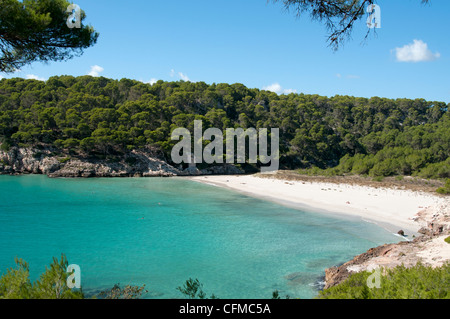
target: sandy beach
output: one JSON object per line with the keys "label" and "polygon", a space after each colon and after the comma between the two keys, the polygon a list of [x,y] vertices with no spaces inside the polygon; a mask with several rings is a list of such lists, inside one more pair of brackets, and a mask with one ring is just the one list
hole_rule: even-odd
{"label": "sandy beach", "polygon": [[419,262],[432,267],[439,267],[450,260],[450,245],[444,241],[450,235],[450,197],[439,196],[428,192],[358,185],[342,183],[293,180],[283,179],[267,176],[263,178],[253,175],[240,176],[206,176],[190,177],[195,181],[239,191],[250,196],[254,196],[302,210],[326,214],[351,216],[369,222],[373,222],[395,234],[402,230],[405,236],[396,243],[376,247],[343,264],[325,270],[325,289],[342,282],[352,273],[366,270],[371,271],[378,267],[392,268],[402,265],[408,267],[414,266]]}
{"label": "sandy beach", "polygon": [[448,199],[423,192],[372,187],[355,185],[299,181],[291,181],[272,178],[260,178],[253,175],[244,175],[242,176],[205,176],[191,177],[192,180],[235,190],[253,196],[263,198],[284,205],[313,212],[338,215],[342,214],[361,218],[366,221],[375,223],[395,233],[402,229],[410,237],[417,234],[418,230],[426,224],[415,221],[418,213],[429,207],[448,203]]}

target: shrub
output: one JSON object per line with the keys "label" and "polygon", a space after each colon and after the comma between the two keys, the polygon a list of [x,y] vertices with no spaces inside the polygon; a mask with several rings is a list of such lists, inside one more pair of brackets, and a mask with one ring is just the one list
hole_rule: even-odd
{"label": "shrub", "polygon": [[[200,280],[196,279],[189,278],[185,283],[183,286],[180,286],[176,288],[179,291],[186,297],[184,298],[195,299],[207,299],[206,294],[203,290],[203,284],[198,281]],[[213,293],[210,298],[211,299],[217,299],[217,298]]]}
{"label": "shrub", "polygon": [[38,159],[39,159],[43,156],[41,155],[45,155],[41,152],[37,152],[33,154],[33,158]]}
{"label": "shrub", "polygon": [[320,292],[318,298],[321,299],[450,299],[450,261],[441,267],[434,268],[418,263],[415,267],[408,268],[401,266],[391,269],[381,269],[380,288],[369,288],[367,284],[369,277],[373,274],[367,271],[353,274],[345,281],[340,284]]}
{"label": "shrub", "polygon": [[59,161],[62,165],[63,164],[67,162],[71,159],[70,157],[67,157],[59,159]]}
{"label": "shrub", "polygon": [[445,195],[449,195],[450,193],[450,179],[447,179],[445,184],[444,187],[441,187],[436,190],[437,193]]}
{"label": "shrub", "polygon": [[69,263],[63,254],[60,261],[55,257],[50,267],[46,267],[46,271],[42,273],[36,282],[32,283],[30,279],[29,265],[24,260],[16,258],[16,268],[8,269],[6,273],[0,279],[0,299],[83,299],[84,296],[81,290],[72,290],[67,285],[68,274],[66,271]]}
{"label": "shrub", "polygon": [[[29,264],[23,260],[18,258],[15,259],[16,267],[8,269],[0,278],[0,299],[85,299],[86,297],[81,289],[72,289],[67,284],[69,277],[67,270],[69,264],[67,259],[63,253],[60,260],[53,258],[53,261],[39,277],[34,283],[30,279]],[[119,284],[115,284],[113,288],[103,291],[98,295],[91,296],[94,298],[109,299],[139,299],[143,294],[149,292],[145,289],[145,285],[141,286],[134,286],[128,285],[122,288]]]}
{"label": "shrub", "polygon": [[10,143],[5,141],[6,142],[1,143],[0,146],[0,150],[7,152],[11,149],[11,145]]}

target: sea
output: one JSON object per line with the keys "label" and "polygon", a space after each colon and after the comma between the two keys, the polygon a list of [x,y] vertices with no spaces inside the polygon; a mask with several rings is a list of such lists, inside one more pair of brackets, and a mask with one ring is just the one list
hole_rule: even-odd
{"label": "sea", "polygon": [[54,259],[64,254],[70,264],[79,265],[81,286],[87,298],[94,297],[117,284],[139,286],[145,285],[146,292],[141,297],[147,299],[174,299],[186,297],[176,288],[183,287],[188,279],[199,280],[207,298],[213,295],[221,299],[271,299],[274,291],[278,291],[281,298],[313,299],[323,287],[325,269],[345,262],[375,246],[400,241],[396,235],[374,224],[355,218],[298,210],[258,198],[251,197],[231,190],[197,182],[182,177],[164,178],[103,178],[81,179],[51,178],[41,175],[0,176],[0,275],[15,267],[15,257],[21,258],[29,264],[31,281],[36,281]]}

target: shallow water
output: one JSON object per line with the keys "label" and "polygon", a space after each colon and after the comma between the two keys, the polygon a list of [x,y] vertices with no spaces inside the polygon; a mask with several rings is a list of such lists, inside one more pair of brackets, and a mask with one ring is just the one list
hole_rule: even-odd
{"label": "shallow water", "polygon": [[273,290],[278,290],[281,296],[289,295],[294,298],[312,298],[317,295],[318,285],[326,268],[346,261],[374,246],[398,241],[398,237],[375,225],[355,219],[310,213],[282,206],[225,189],[203,184],[180,178],[51,179],[44,176],[0,176],[0,272],[4,273],[8,267],[14,266],[14,257],[18,256],[29,262],[32,280],[36,280],[53,258],[65,253],[70,263],[81,266],[81,283],[85,292],[91,294],[112,287],[115,283],[139,285],[145,284],[149,291],[145,298],[183,298],[183,294],[175,289],[190,278],[198,278],[208,296],[213,293],[220,298],[271,298]]}

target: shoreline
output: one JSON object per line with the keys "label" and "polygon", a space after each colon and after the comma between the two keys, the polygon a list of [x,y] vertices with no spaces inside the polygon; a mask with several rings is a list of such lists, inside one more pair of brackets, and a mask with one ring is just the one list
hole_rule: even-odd
{"label": "shoreline", "polygon": [[[345,216],[353,218],[360,218],[367,222],[374,222],[379,226],[399,236],[399,242],[387,244],[372,248],[366,252],[356,256],[351,260],[324,270],[325,285],[322,289],[327,289],[343,282],[354,272],[371,271],[380,267],[385,268],[394,268],[398,266],[413,267],[419,262],[426,266],[439,267],[450,260],[450,246],[445,240],[450,234],[450,197],[443,197],[422,191],[416,191],[347,184],[343,183],[323,183],[315,181],[287,180],[271,176],[257,177],[253,174],[244,176],[209,176],[187,177],[191,180],[234,190],[247,195],[268,200],[302,210],[321,213],[330,214],[336,217]],[[400,235],[400,230],[404,232],[406,237]]]}
{"label": "shoreline", "polygon": [[[386,244],[370,249],[366,252],[356,256],[351,260],[324,270],[325,290],[346,280],[352,272],[371,271],[378,267],[392,268],[399,266],[411,267],[420,262],[426,266],[439,267],[446,262],[450,262],[450,246],[445,240],[450,234],[450,196],[444,196],[430,193],[425,190],[416,191],[387,187],[376,187],[359,183],[355,185],[350,179],[346,184],[341,179],[322,182],[305,178],[299,175],[294,179],[287,179],[282,175],[208,175],[186,176],[169,176],[180,180],[184,179],[236,191],[242,194],[268,201],[310,213],[317,213],[343,219],[354,220],[358,219],[364,222],[372,223],[399,237],[399,242]],[[400,230],[404,232],[404,236],[400,235]],[[17,176],[30,174],[13,174]]]}
{"label": "shoreline", "polygon": [[[420,223],[416,222],[420,212],[430,207],[445,203],[450,205],[449,196],[445,197],[422,190],[415,190],[384,187],[376,187],[372,185],[354,184],[350,181],[321,181],[305,179],[301,176],[294,180],[283,176],[253,174],[249,175],[240,174],[214,175],[189,175],[163,174],[159,171],[144,175],[125,175],[113,176],[106,174],[106,176],[69,176],[69,178],[99,178],[168,177],[186,179],[239,192],[248,196],[254,197],[269,201],[288,207],[309,212],[344,218],[360,219],[366,222],[373,223],[386,230],[395,234],[402,230],[406,236],[399,237],[407,241],[420,234],[420,228],[427,226],[424,220]],[[51,178],[67,176],[52,176],[41,173],[26,172],[28,173],[4,174],[0,175],[45,175]]]}
{"label": "shoreline", "polygon": [[306,181],[294,181],[267,177],[261,178],[254,175],[216,175],[208,176],[182,177],[194,181],[204,183],[233,190],[251,196],[274,202],[289,207],[314,213],[326,214],[341,217],[359,218],[367,222],[373,223],[395,234],[400,230],[404,231],[408,239],[419,234],[419,229],[427,225],[416,222],[417,214],[428,207],[444,203],[447,199],[424,192],[416,192],[408,190],[398,190],[357,185],[327,183]]}

